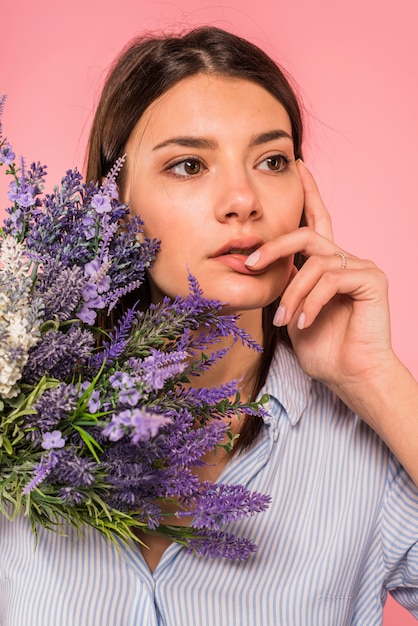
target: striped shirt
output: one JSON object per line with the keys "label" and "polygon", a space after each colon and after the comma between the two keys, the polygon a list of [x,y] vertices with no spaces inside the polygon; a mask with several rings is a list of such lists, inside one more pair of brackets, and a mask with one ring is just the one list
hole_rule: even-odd
{"label": "striped shirt", "polygon": [[241,483],[254,490],[271,494],[272,503],[267,511],[231,525],[228,529],[257,543],[258,551],[245,562],[198,558],[175,543],[169,546],[152,575],[147,567],[139,549],[120,546],[119,552],[93,531],[81,539],[69,528],[67,538],[48,531],[40,531],[37,549],[27,520],[23,517],[11,522],[0,519],[0,626],[371,626],[381,624],[383,606],[388,591],[418,618],[418,491],[380,439],[331,392],[302,373],[293,354],[282,346],[276,354],[264,391],[270,395],[269,416],[255,446],[232,459],[219,479],[224,482]]}

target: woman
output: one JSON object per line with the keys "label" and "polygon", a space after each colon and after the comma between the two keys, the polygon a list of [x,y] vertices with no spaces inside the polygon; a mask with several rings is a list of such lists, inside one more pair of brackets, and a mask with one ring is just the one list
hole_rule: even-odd
{"label": "woman", "polygon": [[[225,309],[241,314],[240,323],[265,347],[262,357],[239,344],[198,383],[210,385],[241,377],[243,394],[256,396],[262,391],[270,395],[269,418],[259,423],[250,417],[231,425],[239,436],[234,455],[212,453],[199,471],[203,479],[237,482],[272,496],[272,505],[264,514],[233,525],[235,532],[254,538],[259,551],[245,563],[200,559],[162,538],[146,536],[147,550],[121,548],[122,559],[94,533],[81,543],[42,532],[36,554],[23,548],[8,555],[16,580],[6,573],[7,583],[15,582],[4,624],[102,624],[242,626],[259,624],[308,625],[380,624],[388,590],[418,618],[418,385],[391,349],[386,278],[372,263],[343,252],[333,240],[330,220],[311,175],[302,161],[302,120],[297,100],[284,74],[264,53],[249,43],[219,29],[203,28],[182,36],[139,40],[127,48],[110,73],[97,110],[90,141],[87,179],[101,180],[124,152],[127,160],[119,183],[122,196],[145,221],[145,235],[161,239],[161,251],[148,275],[149,299],[187,294],[187,269],[196,276],[206,296],[226,302]],[[29,545],[29,531],[19,519],[6,529]],[[13,597],[30,597],[30,610],[19,608]],[[48,591],[44,596],[35,584],[41,576]]]}

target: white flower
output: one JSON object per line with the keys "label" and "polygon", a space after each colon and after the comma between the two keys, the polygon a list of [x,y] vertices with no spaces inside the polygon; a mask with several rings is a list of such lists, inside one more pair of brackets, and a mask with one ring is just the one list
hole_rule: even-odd
{"label": "white flower", "polygon": [[20,243],[12,236],[8,236],[1,241],[0,254],[0,263],[1,271],[9,273],[18,278],[28,274],[28,259],[25,253],[25,249],[24,245]]}
{"label": "white flower", "polygon": [[0,350],[0,397],[7,398],[15,397],[20,391],[17,382],[21,379],[23,370],[28,360],[28,352],[39,340],[40,335],[39,328],[41,322],[39,304],[36,300],[31,298],[31,290],[34,280],[29,276],[30,263],[26,255],[24,246],[11,236],[7,237],[0,241],[0,335],[1,339]]}
{"label": "white flower", "polygon": [[7,354],[2,351],[4,355],[0,354],[0,395],[4,398],[11,398],[17,396],[20,390],[19,388],[15,383],[22,377],[22,368],[24,364],[19,368],[17,362],[10,361]]}

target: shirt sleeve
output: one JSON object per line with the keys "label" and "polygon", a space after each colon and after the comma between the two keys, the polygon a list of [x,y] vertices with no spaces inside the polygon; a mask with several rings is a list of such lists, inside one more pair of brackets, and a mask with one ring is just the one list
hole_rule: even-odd
{"label": "shirt sleeve", "polygon": [[398,602],[418,618],[418,489],[397,461],[393,460],[390,473],[390,486],[384,506],[382,524],[383,557],[386,570],[385,587]]}

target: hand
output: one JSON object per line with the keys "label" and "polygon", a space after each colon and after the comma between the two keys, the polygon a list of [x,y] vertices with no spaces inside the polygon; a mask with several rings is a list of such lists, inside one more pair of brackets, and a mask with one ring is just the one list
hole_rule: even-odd
{"label": "hand", "polygon": [[344,252],[347,263],[343,270],[343,259],[337,252],[340,248],[333,242],[331,222],[312,176],[302,162],[297,163],[305,194],[305,213],[308,226],[268,242],[257,251],[258,260],[250,266],[259,269],[267,266],[279,258],[302,252],[308,259],[300,271],[294,270],[290,280],[282,295],[281,303],[275,318],[277,325],[287,325],[294,349],[302,369],[312,377],[321,380],[374,429],[392,450],[418,487],[418,385],[411,374],[395,355],[391,345],[386,276],[372,263]]}
{"label": "hand", "polygon": [[341,250],[333,241],[331,221],[312,175],[300,160],[297,164],[305,193],[305,211],[307,226],[266,243],[259,251],[261,257],[253,267],[259,269],[265,267],[278,259],[302,252],[308,259],[299,272],[295,268],[281,299],[281,303],[275,320],[278,325],[287,325],[296,355],[303,370],[312,377],[321,380],[335,391],[355,410],[359,380],[376,379],[379,369],[396,360],[391,347],[386,277],[372,262],[360,259],[345,252],[346,267],[342,270],[343,258],[337,251]]}

